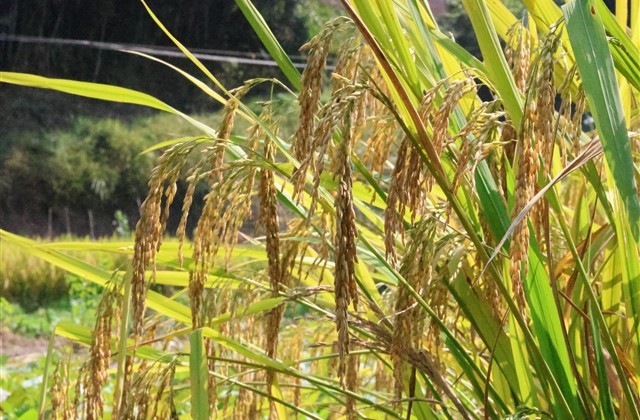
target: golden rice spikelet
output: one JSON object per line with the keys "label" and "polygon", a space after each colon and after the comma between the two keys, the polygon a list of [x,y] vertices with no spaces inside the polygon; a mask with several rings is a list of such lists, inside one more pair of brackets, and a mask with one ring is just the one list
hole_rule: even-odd
{"label": "golden rice spikelet", "polygon": [[[515,170],[515,159],[518,158],[518,168],[515,188],[516,200],[514,214],[518,213],[531,198],[535,187],[538,164],[534,143],[534,129],[536,113],[535,102],[529,99],[525,109],[525,115],[518,133],[511,123],[506,123],[502,130],[500,141],[504,145],[504,161],[501,170],[501,179],[505,198],[508,198],[506,178],[507,174],[506,167],[510,163]],[[521,92],[525,93],[531,70],[531,48],[529,35],[521,22],[510,28],[512,43],[516,47],[507,49],[507,57],[513,73],[516,86]],[[528,262],[527,257],[529,238],[529,233],[526,220],[515,229],[510,251],[512,288],[517,303],[524,316],[525,306],[525,299],[522,284],[522,277],[526,275]]]}
{"label": "golden rice spikelet", "polygon": [[[127,410],[122,412],[119,418],[131,419],[136,418],[152,419],[159,418],[167,418],[167,413],[171,419],[171,413],[175,412],[175,408],[170,391],[166,397],[163,392],[167,387],[171,388],[171,382],[175,374],[175,366],[176,360],[174,359],[161,364],[144,361],[137,366],[136,373],[136,378],[131,385],[131,398],[128,403]],[[161,405],[164,406],[162,411],[166,413],[164,417],[158,417],[158,412]]]}
{"label": "golden rice spikelet", "polygon": [[[406,369],[406,359],[405,355],[408,349],[418,346],[422,335],[422,328],[424,315],[418,306],[416,300],[408,288],[401,286],[397,288],[394,306],[394,317],[390,348],[390,354],[393,365],[394,387],[395,397],[398,401],[403,395]],[[400,267],[400,272],[412,289],[421,295],[427,283],[431,280],[432,266],[427,256],[433,254],[433,241],[436,226],[433,217],[419,223],[413,231],[411,239],[407,245]]]}
{"label": "golden rice spikelet", "polygon": [[[260,206],[260,213],[259,222],[264,227],[266,235],[266,243],[269,271],[270,284],[275,295],[278,295],[280,291],[281,279],[279,232],[279,222],[277,212],[277,201],[274,177],[272,170],[264,168],[260,170],[260,184],[259,188]],[[269,139],[265,139],[264,151],[266,161],[273,161],[275,154],[273,143]]]}
{"label": "golden rice spikelet", "polygon": [[[435,214],[433,223],[437,225],[433,238],[437,238],[432,247],[428,241],[423,248],[420,264],[424,267],[424,271],[430,274],[421,292],[421,296],[433,310],[437,317],[451,328],[455,330],[456,320],[461,314],[459,307],[450,308],[449,303],[449,290],[446,284],[458,276],[462,264],[460,256],[466,254],[468,245],[463,243],[460,234],[444,229],[444,224],[436,219]],[[434,356],[435,360],[439,361],[442,345],[440,341],[440,329],[436,322],[429,322],[426,326],[426,330],[423,338],[424,344]],[[413,324],[415,329],[414,335],[419,338],[425,329],[426,314],[423,310],[414,312],[414,320]]]}
{"label": "golden rice spikelet", "polygon": [[318,121],[313,132],[313,136],[307,156],[300,162],[300,167],[295,170],[292,179],[294,187],[293,198],[299,201],[306,184],[308,170],[312,172],[313,182],[310,190],[311,202],[308,208],[309,217],[314,215],[317,202],[317,196],[322,174],[324,173],[326,160],[334,131],[346,114],[353,115],[354,104],[358,103],[368,88],[364,85],[358,84],[346,84],[333,92],[331,100],[321,108],[318,114]]}
{"label": "golden rice spikelet", "polygon": [[154,403],[155,393],[149,392],[155,382],[156,375],[152,373],[148,364],[144,361],[137,367],[137,379],[131,384],[133,400],[127,411],[123,413],[123,415],[132,418],[134,412],[136,413],[138,418],[148,418],[149,405]]}
{"label": "golden rice spikelet", "polygon": [[388,392],[393,389],[394,384],[393,377],[388,374],[387,366],[384,361],[377,359],[374,362],[374,387],[376,391],[381,392]]}
{"label": "golden rice spikelet", "polygon": [[355,37],[353,37],[346,42],[345,42],[339,52],[336,65],[331,78],[334,92],[355,80],[358,73],[358,68],[362,63],[362,57],[364,53],[361,41]]}
{"label": "golden rice spikelet", "polygon": [[[260,170],[260,184],[259,188],[260,206],[260,215],[259,220],[265,231],[269,278],[273,296],[278,297],[280,293],[282,278],[280,263],[279,224],[277,212],[277,199],[273,172],[266,168]],[[284,305],[280,304],[267,314],[265,333],[266,339],[266,355],[272,358],[276,357],[281,318],[284,311]],[[267,139],[264,146],[264,159],[270,162],[274,160],[275,154],[273,143]],[[268,370],[266,376],[268,394],[271,395],[273,382],[275,378],[275,372]],[[270,400],[270,418],[277,418],[275,401]]]}
{"label": "golden rice spikelet", "polygon": [[[369,128],[365,131],[367,139],[362,158],[363,163],[367,164],[371,172],[382,176],[384,165],[388,161],[390,150],[396,141],[399,124],[387,105],[381,98],[389,97],[389,92],[379,69],[372,58],[364,58],[365,62],[359,65],[366,70],[361,71],[366,75],[366,83],[369,87],[362,102],[366,104],[367,112],[366,121]],[[371,53],[369,47],[365,45],[364,50],[366,52],[365,57],[369,57]]]}
{"label": "golden rice spikelet", "polygon": [[[255,80],[250,80],[242,86],[229,91],[230,97],[225,104],[222,113],[222,120],[219,126],[217,138],[220,143],[225,143],[229,138],[232,132],[234,126],[236,114],[241,98],[245,95],[256,82]],[[225,151],[224,147],[215,148],[215,152],[211,154],[210,161],[210,166],[211,170],[209,178],[212,185],[215,182],[222,182],[224,157]]]}
{"label": "golden rice spikelet", "polygon": [[428,191],[426,169],[421,160],[420,154],[411,144],[409,140],[405,139],[400,146],[396,159],[391,184],[389,188],[385,213],[385,246],[387,259],[395,266],[397,257],[395,247],[396,236],[398,233],[404,242],[404,216],[409,209],[412,223],[423,214]]}
{"label": "golden rice spikelet", "polygon": [[527,30],[521,21],[509,28],[507,35],[509,42],[505,50],[505,55],[512,72],[516,86],[523,94],[529,77],[530,67],[530,37]]}
{"label": "golden rice spikelet", "polygon": [[70,397],[69,363],[69,357],[64,357],[59,360],[52,376],[52,381],[50,393],[51,405],[50,419],[70,420],[76,419],[74,405],[71,404]]}
{"label": "golden rice spikelet", "polygon": [[[160,372],[159,376],[157,390],[151,400],[151,404],[148,410],[149,414],[147,418],[155,419],[170,418],[173,404],[172,396],[172,392],[167,392],[170,391],[172,381],[175,375],[175,370],[176,364],[174,359]],[[159,411],[160,406],[164,407],[162,411]]]}
{"label": "golden rice spikelet", "polygon": [[[405,138],[399,147],[389,189],[385,211],[385,249],[387,258],[391,264],[395,265],[397,261],[395,246],[397,233],[404,241],[404,217],[408,208],[412,223],[423,216],[428,195],[433,184],[433,180],[422,160],[421,151],[412,145],[409,139]],[[448,135],[448,123],[450,115],[462,97],[476,88],[470,78],[465,78],[452,83],[445,93],[445,98],[441,107],[436,111],[436,115],[433,119],[433,143],[437,153],[441,153],[444,148],[451,140]],[[422,119],[430,122],[438,92],[448,80],[443,80],[427,92],[420,105],[419,112]]]}
{"label": "golden rice spikelet", "polygon": [[408,141],[404,140],[401,144],[397,154],[396,160],[392,177],[392,181],[388,191],[387,204],[384,211],[385,221],[385,245],[386,257],[392,265],[396,265],[397,257],[395,239],[396,232],[400,232],[404,237],[404,228],[403,224],[404,216],[404,207],[406,190],[403,187],[404,182],[402,180],[406,172],[405,168],[406,166],[408,150],[410,146]]}
{"label": "golden rice spikelet", "polygon": [[[520,21],[509,29],[509,36],[511,40],[512,47],[508,45],[506,49],[506,57],[511,68],[515,83],[518,90],[524,94],[526,87],[530,71],[530,37]],[[517,134],[515,128],[510,124],[506,124],[503,129],[500,143],[504,144],[504,151],[507,161],[512,164],[515,158],[516,140]],[[503,167],[503,181],[507,178]],[[503,189],[507,184],[503,182]]]}
{"label": "golden rice spikelet", "polygon": [[384,114],[376,116],[373,122],[372,133],[368,140],[364,151],[362,161],[367,164],[372,173],[378,173],[379,178],[382,174],[384,169],[384,165],[388,158],[390,150],[398,128],[397,121],[387,112],[382,112]]}
{"label": "golden rice spikelet", "polygon": [[462,177],[467,173],[472,173],[480,161],[484,160],[493,148],[492,143],[494,135],[502,124],[500,120],[504,115],[500,112],[491,111],[496,102],[485,102],[475,109],[465,125],[453,139],[460,138],[461,140],[460,152],[457,161],[457,168],[452,183],[452,189],[455,191],[460,184]]}
{"label": "golden rice spikelet", "polygon": [[578,156],[581,151],[581,147],[580,140],[582,132],[582,115],[584,114],[586,107],[586,98],[584,90],[581,84],[575,99],[575,107],[574,114],[572,120],[572,124],[573,130],[571,134],[571,138],[573,142],[573,150],[574,156]]}
{"label": "golden rice spikelet", "polygon": [[[371,83],[371,73],[377,68],[370,50],[358,37],[352,37],[341,50],[336,70],[332,76],[334,94],[348,85],[356,86],[363,92],[353,97],[353,109],[351,116],[352,144],[357,143],[367,131],[369,119],[378,115],[378,112],[384,109],[373,93],[377,87]],[[356,44],[356,47],[349,47],[350,44]]]}
{"label": "golden rice spikelet", "polygon": [[336,230],[334,240],[335,253],[334,253],[335,271],[334,275],[336,308],[336,325],[338,333],[338,351],[339,355],[338,376],[343,387],[346,373],[346,357],[349,352],[348,307],[351,302],[357,310],[357,286],[355,281],[356,245],[357,230],[353,205],[353,198],[351,172],[350,113],[345,114],[342,133],[343,137],[334,162],[334,172],[338,178],[338,189],[335,196],[334,205],[336,212]]}
{"label": "golden rice spikelet", "polygon": [[[433,147],[437,155],[440,155],[445,147],[452,141],[448,134],[449,120],[451,115],[458,104],[463,97],[471,92],[475,91],[475,84],[471,75],[462,79],[453,81],[444,94],[443,98],[443,102],[432,118],[433,132],[432,141]],[[433,185],[434,181],[433,177],[428,176],[426,182],[426,190],[430,191]],[[433,89],[439,89],[438,85]]]}
{"label": "golden rice spikelet", "polygon": [[[555,141],[554,120],[554,106],[557,93],[554,78],[554,67],[556,63],[555,54],[560,42],[559,32],[552,28],[542,45],[539,60],[535,85],[537,89],[536,104],[535,144],[536,152],[539,156],[542,163],[540,174],[541,182],[546,183],[549,178]],[[539,236],[541,235],[546,205],[544,200],[534,206],[532,220]],[[534,193],[539,190],[538,183],[535,184]]]}
{"label": "golden rice spikelet", "polygon": [[[538,165],[538,158],[534,144],[535,138],[533,127],[536,121],[535,102],[531,101],[528,104],[519,137],[519,152],[515,189],[514,187],[515,203],[513,214],[517,215],[533,197],[537,179]],[[512,288],[516,302],[524,317],[526,305],[522,279],[527,276],[528,265],[529,229],[525,218],[515,229],[510,249],[510,272],[512,283]]]}
{"label": "golden rice spikelet", "polygon": [[[195,145],[194,143],[187,143],[174,146],[163,153],[152,173],[149,183],[149,192],[140,209],[141,217],[136,226],[132,277],[131,281],[133,316],[133,333],[135,338],[143,335],[143,323],[146,295],[148,284],[145,277],[147,270],[151,267],[151,282],[155,281],[155,260],[156,254],[160,248],[169,212],[169,208],[175,196],[176,190],[175,184],[189,154]],[[164,212],[162,205],[164,195]],[[169,185],[165,189],[165,184]]]}
{"label": "golden rice spikelet", "polygon": [[240,419],[245,419],[258,418],[256,404],[257,397],[255,393],[245,388],[240,387],[235,403],[233,406],[233,418]]}
{"label": "golden rice spikelet", "polygon": [[[255,166],[242,161],[211,170],[222,173],[211,185],[209,193],[204,197],[204,207],[196,226],[193,243],[193,251],[194,269],[190,271],[189,294],[192,312],[193,327],[198,328],[203,325],[202,312],[202,304],[204,296],[204,285],[208,277],[208,271],[221,246],[226,250],[225,260],[227,264],[238,237],[238,233],[245,219],[250,216],[251,202],[256,171]],[[223,144],[217,143],[209,153],[216,155]],[[253,130],[251,137],[260,136]],[[252,145],[257,145],[257,141],[251,141]]]}
{"label": "golden rice spikelet", "polygon": [[[193,256],[195,269],[189,273],[189,294],[192,312],[192,321],[194,330],[202,326],[201,310],[204,288],[211,259],[216,256],[219,246],[223,243],[231,242],[230,249],[236,243],[239,226],[250,208],[251,193],[253,182],[253,174],[251,170],[239,189],[235,184],[235,180],[243,173],[242,168],[233,176],[225,175],[224,153],[228,139],[231,134],[239,101],[257,81],[252,79],[240,87],[230,91],[231,98],[227,102],[223,111],[223,118],[218,130],[218,138],[214,146],[208,149],[210,191],[205,197],[205,204],[197,225],[194,237],[194,247]],[[242,210],[234,213],[235,207]],[[191,181],[196,184],[197,179]]]}
{"label": "golden rice spikelet", "polygon": [[82,407],[83,411],[82,417],[87,418],[98,418],[102,417],[104,404],[103,395],[103,387],[108,379],[111,354],[111,340],[114,323],[114,308],[119,304],[119,294],[109,287],[103,295],[97,309],[96,324],[93,332],[89,354],[89,357],[82,369],[79,380],[82,384],[83,396],[84,403]]}
{"label": "golden rice spikelet", "polygon": [[349,20],[343,18],[336,18],[327,24],[323,30],[310,41],[301,47],[301,51],[308,51],[307,65],[303,72],[301,80],[302,86],[298,99],[300,106],[300,118],[292,148],[293,156],[299,161],[306,160],[311,152],[312,139],[315,125],[314,120],[319,108],[319,101],[323,83],[323,76],[326,66],[326,59],[329,53],[332,39],[336,31],[341,29]]}
{"label": "golden rice spikelet", "polygon": [[195,167],[192,171],[191,175],[187,178],[188,186],[183,201],[181,218],[177,229],[176,234],[179,243],[178,250],[178,256],[179,266],[183,267],[183,246],[186,235],[187,222],[195,191],[199,175],[199,168]]}
{"label": "golden rice spikelet", "polygon": [[[298,265],[297,276],[295,272],[296,262],[297,258],[304,256],[309,243],[304,241],[289,240],[285,240],[280,244],[281,252],[280,264],[282,277],[282,284],[288,287],[297,287],[302,274],[302,258],[300,258],[300,264]],[[310,228],[304,219],[295,219],[290,221],[287,230],[286,236],[291,238],[296,237],[303,237],[308,236]]]}

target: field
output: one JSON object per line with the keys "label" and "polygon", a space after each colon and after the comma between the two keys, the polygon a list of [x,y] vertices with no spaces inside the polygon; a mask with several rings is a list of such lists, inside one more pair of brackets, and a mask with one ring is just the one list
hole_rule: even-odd
{"label": "field", "polygon": [[[191,126],[195,134],[159,141],[145,150],[156,155],[131,239],[38,241],[2,230],[0,240],[9,246],[6,268],[36,278],[20,281],[15,293],[28,303],[38,292],[20,288],[40,285],[42,300],[63,287],[36,280],[60,277],[85,307],[77,321],[55,323],[55,333],[86,353],[60,351],[55,343],[32,370],[43,371],[42,396],[27,414],[66,418],[445,418],[611,418],[640,419],[640,199],[638,193],[640,145],[640,18],[636,7],[611,14],[602,1],[578,0],[560,7],[552,1],[523,2],[531,18],[520,20],[499,1],[463,0],[483,58],[474,57],[439,27],[425,2],[343,0],[344,15],[331,20],[302,48],[308,63],[300,73],[250,0],[236,3],[282,73],[282,78],[255,78],[229,90],[180,42],[143,1],[150,18],[195,67],[193,74],[157,59],[210,97],[222,110],[211,120],[184,113],[153,96],[120,87],[9,72],[0,73],[1,82],[150,107]],[[582,124],[584,116],[592,116],[596,127]],[[335,67],[327,68],[329,54],[336,54]]]}

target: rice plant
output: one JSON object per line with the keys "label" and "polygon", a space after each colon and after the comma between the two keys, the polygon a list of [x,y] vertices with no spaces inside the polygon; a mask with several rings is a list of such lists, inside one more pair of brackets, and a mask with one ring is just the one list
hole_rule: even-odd
{"label": "rice plant", "polygon": [[[53,417],[171,418],[189,414],[195,418],[505,418],[640,418],[638,392],[640,373],[640,208],[637,189],[640,70],[638,6],[612,16],[601,1],[577,0],[560,8],[552,1],[524,1],[529,17],[519,21],[498,1],[462,0],[482,49],[483,61],[476,59],[440,31],[425,1],[343,0],[345,16],[333,20],[304,47],[309,65],[299,74],[249,0],[236,1],[287,80],[253,80],[227,90],[148,10],[151,18],[203,73],[197,76],[164,62],[225,107],[221,125],[212,128],[145,94],[116,87],[2,72],[2,82],[53,89],[94,98],[140,104],[178,115],[202,131],[202,137],[161,144],[165,149],[152,174],[132,247],[109,249],[131,256],[130,269],[113,274],[73,259],[55,244],[44,246],[3,231],[2,240],[106,288],[95,326],[58,325],[55,332],[91,347],[75,388],[66,385],[64,362],[44,381],[41,414]],[[299,124],[293,136],[280,135],[278,111],[266,100],[257,114],[244,98],[258,84],[269,84],[274,92],[290,95],[299,102]],[[209,188],[194,233],[185,230],[196,185]],[[261,231],[251,237],[241,231],[257,202]],[[182,213],[178,232],[166,232],[166,222],[172,210]],[[584,132],[580,118],[586,110],[594,116],[597,130]],[[331,47],[340,49],[335,70],[329,71],[325,65]],[[174,293],[167,298],[149,287],[155,284],[171,286]],[[491,91],[493,100],[483,102],[477,94],[481,85]],[[236,119],[246,119],[249,130],[233,130]],[[170,206],[177,195],[185,196],[181,210]],[[186,175],[188,190],[178,191],[176,181]],[[621,27],[625,13],[631,13],[632,28]]]}

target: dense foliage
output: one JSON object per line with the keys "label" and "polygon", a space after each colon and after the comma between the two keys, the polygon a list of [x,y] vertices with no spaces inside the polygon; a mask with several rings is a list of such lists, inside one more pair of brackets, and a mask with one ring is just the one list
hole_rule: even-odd
{"label": "dense foliage", "polygon": [[[229,91],[164,27],[150,8],[149,15],[197,67],[207,83],[178,69],[179,73],[224,107],[220,121],[213,127],[141,92],[17,73],[0,73],[1,81],[138,104],[175,114],[198,129],[199,137],[166,142],[152,172],[133,244],[38,243],[2,230],[1,240],[105,288],[93,326],[60,323],[54,332],[90,347],[81,369],[73,369],[75,360],[50,351],[42,392],[41,415],[77,417],[214,417],[327,418],[332,416],[410,418],[640,418],[637,383],[640,379],[640,201],[637,188],[640,69],[638,10],[618,10],[614,17],[599,0],[577,0],[560,8],[552,0],[524,1],[530,17],[526,26],[498,1],[463,0],[482,54],[482,62],[441,32],[424,2],[343,0],[347,16],[334,19],[305,46],[309,65],[299,73],[249,0],[238,0],[244,15],[279,65],[287,84],[274,79],[255,79]],[[250,108],[248,92],[260,85],[297,99],[300,117],[294,134],[279,130],[283,114],[269,98]],[[130,265],[113,273],[70,257],[69,251],[88,249],[128,256]],[[242,234],[242,224],[255,215],[251,204],[257,201],[262,236]],[[326,57],[337,42],[339,61],[327,80]],[[597,130],[584,133],[580,119],[586,109],[594,116]],[[167,223],[172,214],[180,215],[175,239],[168,239]],[[492,102],[479,100],[477,80],[492,90]],[[632,28],[623,28],[627,13],[635,14]],[[203,211],[191,214],[191,206],[200,203]],[[187,224],[196,218],[191,237]],[[170,205],[181,197],[178,210]],[[177,184],[184,173],[187,185]]]}

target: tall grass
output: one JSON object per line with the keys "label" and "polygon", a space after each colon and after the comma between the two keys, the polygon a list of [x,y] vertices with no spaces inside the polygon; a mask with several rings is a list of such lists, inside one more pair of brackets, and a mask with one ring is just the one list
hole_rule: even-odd
{"label": "tall grass", "polygon": [[[198,141],[178,142],[166,149],[152,172],[128,272],[113,275],[70,258],[55,244],[45,247],[3,231],[2,240],[106,287],[105,296],[95,328],[59,325],[55,332],[92,346],[74,395],[57,395],[56,404],[42,404],[41,413],[74,410],[75,416],[162,417],[189,413],[194,417],[303,417],[478,418],[482,417],[639,418],[638,383],[640,376],[639,294],[638,139],[639,24],[623,30],[600,2],[578,0],[559,9],[552,1],[524,2],[531,16],[525,26],[497,1],[463,0],[482,50],[483,61],[478,61],[440,31],[425,2],[344,0],[346,16],[333,20],[304,47],[310,63],[300,76],[249,0],[237,2],[288,80],[254,80],[229,91],[149,12],[158,25],[196,65],[209,84],[172,66],[226,108],[220,126],[210,127],[149,96],[115,87],[2,73],[2,81],[154,107],[181,116],[204,133]],[[290,138],[279,134],[280,117],[266,100],[257,112],[242,99],[259,82],[299,99],[299,128]],[[193,190],[201,182],[209,187],[191,242],[185,231]],[[239,240],[242,221],[250,217],[253,197],[259,201],[263,236]],[[163,240],[173,199],[185,195],[177,242]],[[324,61],[338,35],[340,52],[336,69],[328,75]],[[597,132],[583,132],[579,120],[584,109],[595,115]],[[168,298],[148,288],[154,283],[174,286],[175,294]],[[482,103],[477,94],[479,81],[492,91],[495,100]],[[202,141],[208,145],[197,164],[187,158]],[[187,175],[188,190],[177,191],[176,180]],[[248,121],[248,131],[233,129],[236,118]],[[104,407],[104,393],[113,392],[113,403]],[[117,371],[106,369],[115,360]]]}

